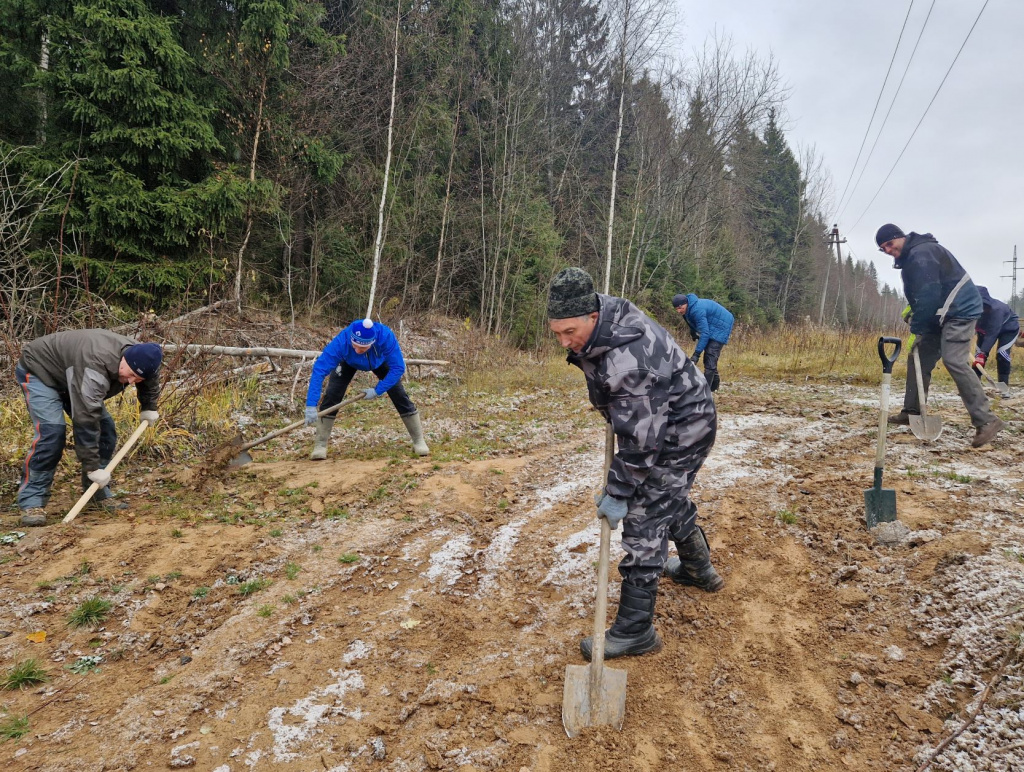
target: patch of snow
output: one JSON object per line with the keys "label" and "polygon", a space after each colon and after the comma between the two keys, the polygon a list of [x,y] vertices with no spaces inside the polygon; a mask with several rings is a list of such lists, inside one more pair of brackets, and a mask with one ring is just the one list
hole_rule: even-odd
{"label": "patch of snow", "polygon": [[[338,672],[331,670],[330,675],[335,678],[335,682],[313,691],[307,696],[296,701],[290,708],[274,707],[268,713],[267,725],[274,737],[273,751],[275,762],[285,762],[297,760],[303,756],[295,749],[318,732],[318,726],[331,714],[335,712],[335,703],[352,690],[360,689],[365,685],[360,671],[344,670]],[[292,722],[285,724],[284,717],[289,716],[299,719],[298,723]],[[321,702],[326,697],[333,697],[330,702]]]}
{"label": "patch of snow", "polygon": [[363,659],[367,657],[373,649],[373,646],[366,643],[359,639],[353,640],[348,649],[342,658],[343,663],[347,665],[358,659]]}
{"label": "patch of snow", "polygon": [[434,582],[441,582],[447,586],[453,585],[462,575],[462,566],[464,561],[472,552],[472,537],[468,534],[458,534],[432,553],[430,559],[430,566],[425,575],[428,580]]}

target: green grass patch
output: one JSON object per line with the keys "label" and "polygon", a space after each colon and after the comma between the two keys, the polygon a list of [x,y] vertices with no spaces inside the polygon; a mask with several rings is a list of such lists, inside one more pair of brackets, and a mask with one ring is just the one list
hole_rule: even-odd
{"label": "green grass patch", "polygon": [[31,658],[22,661],[9,668],[0,679],[0,688],[7,690],[23,689],[32,686],[44,683],[50,680],[49,674],[35,658]]}
{"label": "green grass patch", "polygon": [[104,658],[100,655],[80,656],[75,662],[65,667],[70,671],[79,675],[85,675],[98,669]]}
{"label": "green grass patch", "polygon": [[298,602],[298,598],[294,595],[290,594],[286,594],[281,599],[284,604],[289,605],[293,605]]}
{"label": "green grass patch", "polygon": [[258,578],[244,582],[238,586],[238,595],[247,596],[254,594],[267,588],[273,583],[269,580],[264,578]]}
{"label": "green grass patch", "polygon": [[210,593],[210,588],[206,586],[202,586],[195,589],[192,593],[192,597],[198,599],[206,597]]}
{"label": "green grass patch", "polygon": [[111,602],[105,599],[94,597],[83,602],[72,611],[68,619],[68,625],[75,628],[95,627],[101,624],[107,617],[112,607]]}
{"label": "green grass patch", "polygon": [[279,528],[274,528],[269,531],[269,535],[275,538],[283,536],[283,530]]}
{"label": "green grass patch", "polygon": [[0,737],[4,742],[11,740],[20,738],[29,732],[29,722],[27,714],[21,715],[9,715],[0,720]]}
{"label": "green grass patch", "polygon": [[301,565],[292,561],[288,561],[285,566],[285,574],[288,580],[295,580],[302,570]]}
{"label": "green grass patch", "polygon": [[775,517],[784,524],[791,525],[798,522],[798,515],[790,510],[782,510],[775,513]]}
{"label": "green grass patch", "polygon": [[349,564],[354,563],[360,560],[360,556],[356,553],[345,553],[338,557],[338,561],[343,564]]}
{"label": "green grass patch", "polygon": [[270,604],[264,604],[257,610],[257,615],[264,618],[268,618],[273,615],[274,610],[274,606]]}

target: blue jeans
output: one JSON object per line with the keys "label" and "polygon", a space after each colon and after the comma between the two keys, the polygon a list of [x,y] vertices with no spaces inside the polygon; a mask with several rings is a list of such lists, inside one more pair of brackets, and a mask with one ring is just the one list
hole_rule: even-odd
{"label": "blue jeans", "polygon": [[[19,508],[45,507],[49,499],[55,471],[62,457],[66,441],[66,428],[65,415],[71,412],[69,399],[28,372],[19,364],[16,368],[16,378],[22,389],[33,428],[32,445],[23,465],[17,500]],[[113,454],[117,439],[114,421],[104,407],[98,437],[92,436],[93,432],[75,428],[75,443],[98,444],[102,466],[106,466]],[[95,495],[98,500],[111,496],[109,489],[105,488]],[[92,484],[82,471],[82,486],[84,491]]]}

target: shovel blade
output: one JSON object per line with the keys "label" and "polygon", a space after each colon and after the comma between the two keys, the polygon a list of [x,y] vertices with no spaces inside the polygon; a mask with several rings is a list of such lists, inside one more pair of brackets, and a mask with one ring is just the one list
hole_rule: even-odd
{"label": "shovel blade", "polygon": [[609,725],[620,731],[624,721],[627,677],[626,671],[602,667],[599,693],[592,700],[591,689],[591,665],[570,665],[566,666],[562,711],[563,725],[568,737],[573,738],[586,727]]}
{"label": "shovel blade", "polygon": [[242,451],[231,459],[228,463],[229,467],[241,467],[254,461],[248,451]]}
{"label": "shovel blade", "polygon": [[894,489],[884,489],[877,486],[864,490],[866,521],[868,531],[883,522],[891,522],[897,520],[896,505],[896,493]]}
{"label": "shovel blade", "polygon": [[940,416],[909,415],[911,432],[919,439],[931,441],[936,439],[941,435],[943,427]]}

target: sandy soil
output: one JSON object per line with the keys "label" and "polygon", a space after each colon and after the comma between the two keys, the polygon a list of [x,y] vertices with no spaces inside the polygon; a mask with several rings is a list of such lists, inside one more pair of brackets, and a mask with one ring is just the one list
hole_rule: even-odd
{"label": "sandy soil", "polygon": [[[1021,661],[1003,657],[1018,642],[1024,591],[1024,494],[1020,404],[1000,408],[1013,425],[992,447],[970,450],[970,426],[955,399],[934,399],[947,426],[939,441],[924,445],[903,428],[890,433],[885,485],[897,491],[899,516],[912,533],[896,546],[881,546],[864,525],[864,489],[871,485],[878,394],[869,388],[732,382],[721,391],[719,441],[697,482],[696,497],[726,589],[714,595],[663,583],[655,620],[665,644],[661,653],[611,663],[629,674],[623,731],[596,727],[569,741],[560,722],[565,665],[582,663],[577,642],[592,627],[597,531],[591,496],[600,480],[603,432],[582,391],[547,396],[546,418],[521,419],[530,395],[495,398],[490,415],[441,415],[424,396],[422,408],[433,458],[415,459],[390,405],[365,406],[336,431],[331,459],[317,464],[302,459],[310,438],[254,451],[258,463],[208,479],[158,467],[127,485],[128,513],[86,513],[71,525],[34,529],[3,548],[0,651],[7,663],[37,657],[53,677],[49,683],[1,695],[8,715],[29,715],[30,733],[0,745],[7,768],[50,771],[190,768],[209,770],[616,770],[913,770],[954,730],[993,674],[1002,673],[977,722],[935,762],[934,769],[1011,770],[1024,766]],[[95,595],[113,601],[111,614],[97,630],[69,628],[66,618],[80,602]],[[394,447],[391,456],[356,461],[351,450],[362,440]],[[449,459],[443,444],[477,437],[479,453]],[[102,657],[97,669],[79,675],[68,669],[85,656]],[[3,533],[16,532],[14,514],[5,514]],[[613,569],[609,621],[619,591]],[[271,584],[242,596],[256,578]],[[43,643],[26,637],[45,630]]]}

